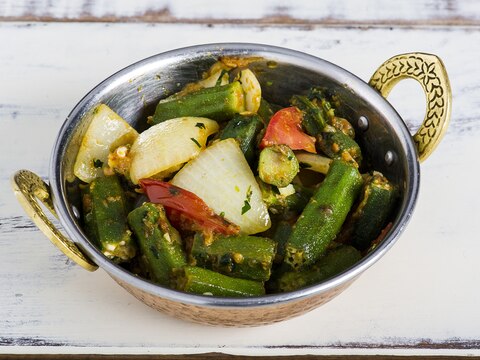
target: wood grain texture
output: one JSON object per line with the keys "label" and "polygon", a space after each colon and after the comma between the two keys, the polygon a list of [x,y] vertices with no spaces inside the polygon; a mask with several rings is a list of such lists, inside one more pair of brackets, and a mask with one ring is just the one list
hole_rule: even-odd
{"label": "wood grain texture", "polygon": [[[92,354],[88,355],[44,355],[0,355],[0,360],[21,360],[42,359],[61,360],[59,359],[76,360],[107,360],[111,359],[126,360],[162,360],[166,359],[179,360],[188,360],[192,359],[199,360],[222,359],[233,360],[251,359],[254,357],[248,356],[244,356],[230,355],[222,353],[208,353],[204,354],[176,355],[96,355]],[[377,355],[369,356],[357,355],[347,356],[351,360],[362,360],[366,359],[381,360],[407,360],[417,357],[403,356],[397,356],[393,355],[387,356]],[[337,355],[321,356],[321,360],[341,360],[346,358],[346,356]],[[441,360],[458,359],[458,357],[452,356],[429,356],[428,360]],[[301,357],[302,360],[307,360],[320,359],[315,355],[305,355]],[[254,360],[271,360],[272,356],[255,356]],[[295,356],[291,356],[286,355],[281,357],[282,360],[292,360],[300,358]],[[478,357],[469,357],[472,359]]]}
{"label": "wood grain texture", "polygon": [[449,25],[476,26],[480,25],[480,4],[475,0],[410,0],[395,2],[380,0],[365,0],[360,3],[347,0],[329,0],[325,1],[305,0],[293,2],[284,0],[269,0],[265,1],[245,0],[233,7],[231,2],[218,0],[202,1],[195,1],[192,7],[192,1],[153,0],[121,1],[109,0],[73,0],[69,1],[53,0],[23,0],[19,1],[0,0],[0,21],[40,21],[44,22],[59,21],[104,22],[199,23],[222,24],[226,23],[271,25],[275,24],[304,25],[381,26],[404,25],[402,26]]}
{"label": "wood grain texture", "polygon": [[[0,23],[0,80],[0,128],[2,136],[0,150],[0,353],[141,354],[176,354],[216,352],[240,355],[365,354],[480,355],[480,294],[476,285],[480,276],[478,261],[480,245],[475,227],[480,208],[476,192],[478,175],[477,145],[480,134],[480,75],[478,68],[480,33],[479,29],[462,27],[418,28],[373,28],[313,26],[309,28],[188,24]],[[453,90],[452,120],[449,132],[435,152],[422,166],[422,185],[414,215],[401,239],[383,259],[364,274],[346,291],[333,301],[306,315],[279,324],[249,329],[212,328],[176,320],[146,307],[119,287],[101,270],[90,274],[68,261],[33,227],[14,198],[9,185],[9,177],[16,169],[29,168],[47,179],[49,158],[57,132],[74,104],[97,83],[120,68],[149,55],[187,45],[226,41],[252,41],[297,49],[339,64],[367,81],[378,65],[391,56],[410,51],[425,51],[439,55],[447,67]],[[400,85],[390,98],[412,129],[419,123],[423,100],[415,85]]]}
{"label": "wood grain texture", "polygon": [[[59,359],[76,360],[107,360],[111,359],[126,360],[162,360],[166,359],[179,360],[188,360],[192,359],[199,360],[224,359],[231,360],[255,359],[256,360],[271,360],[272,356],[243,356],[231,355],[220,353],[208,353],[206,354],[174,355],[97,355],[93,354],[87,355],[44,355],[0,355],[0,360],[21,360],[42,359],[61,360]],[[379,360],[407,360],[418,357],[404,356],[397,356],[393,355],[389,356],[376,355],[370,356],[357,355],[347,356],[351,360],[364,360],[368,359]],[[458,359],[458,357],[452,356],[429,356],[428,360],[441,360]],[[323,360],[341,360],[346,358],[346,356],[334,355],[320,357]],[[305,355],[301,357],[302,360],[307,360],[320,359],[315,355]],[[296,355],[290,356],[286,355],[281,357],[282,360],[293,360],[300,359]],[[477,357],[470,357],[470,359],[475,358]]]}

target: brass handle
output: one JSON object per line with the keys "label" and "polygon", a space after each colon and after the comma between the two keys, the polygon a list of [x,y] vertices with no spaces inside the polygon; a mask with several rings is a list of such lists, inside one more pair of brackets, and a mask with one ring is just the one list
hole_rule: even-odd
{"label": "brass handle", "polygon": [[58,218],[53,205],[49,186],[37,175],[27,170],[21,170],[14,174],[12,181],[13,190],[17,198],[27,214],[37,226],[50,240],[58,248],[73,261],[87,270],[92,271],[96,270],[98,266],[85,256],[75,244],[75,243],[63,235],[48,218],[43,210],[40,206],[37,200],[39,200],[54,216]]}
{"label": "brass handle", "polygon": [[423,161],[431,154],[446,132],[450,118],[451,106],[451,90],[449,80],[444,66],[440,58],[434,55],[422,53],[409,53],[396,56],[388,60],[380,66],[370,79],[369,84],[374,88],[380,92],[382,96],[386,98],[394,86],[401,80],[407,78],[411,78],[417,80],[421,85],[425,93],[427,102],[427,108],[425,117],[422,124],[413,137],[415,143],[417,148],[419,160]]}

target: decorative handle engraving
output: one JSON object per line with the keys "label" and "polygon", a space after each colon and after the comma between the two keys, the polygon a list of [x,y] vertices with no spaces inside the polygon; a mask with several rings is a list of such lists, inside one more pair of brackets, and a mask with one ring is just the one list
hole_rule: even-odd
{"label": "decorative handle engraving", "polygon": [[57,218],[50,194],[50,188],[39,176],[27,170],[21,170],[14,174],[12,181],[13,190],[17,198],[27,214],[37,226],[50,240],[58,248],[73,261],[87,270],[92,271],[96,270],[98,266],[85,256],[75,244],[61,233],[48,218],[39,203],[39,201]]}
{"label": "decorative handle engraving", "polygon": [[427,107],[426,114],[422,124],[413,137],[418,152],[419,160],[423,161],[431,154],[446,132],[450,118],[451,106],[451,90],[449,80],[444,66],[441,60],[435,55],[420,53],[411,53],[396,56],[388,60],[380,66],[370,79],[369,84],[374,88],[380,92],[382,96],[386,98],[394,86],[401,80],[407,78],[411,78],[417,80],[422,87],[426,95]]}

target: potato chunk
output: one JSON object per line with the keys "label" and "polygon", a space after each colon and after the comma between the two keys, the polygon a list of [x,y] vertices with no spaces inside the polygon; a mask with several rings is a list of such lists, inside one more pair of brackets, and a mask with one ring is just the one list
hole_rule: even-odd
{"label": "potato chunk", "polygon": [[120,146],[133,143],[138,136],[137,131],[132,127],[128,123],[105,104],[101,104],[93,108],[95,109],[86,115],[90,118],[83,121],[89,121],[90,124],[82,140],[74,166],[74,174],[83,181],[89,183],[98,177],[103,176],[102,166],[107,164],[109,153]]}
{"label": "potato chunk", "polygon": [[205,147],[208,136],[218,131],[219,127],[216,121],[207,118],[197,117],[181,117],[162,122],[149,128],[149,129],[140,134],[132,146],[130,154],[132,161],[130,169],[130,176],[133,183],[137,184],[140,179],[153,177],[160,179],[167,177],[177,170],[185,163],[198,155],[201,150]]}

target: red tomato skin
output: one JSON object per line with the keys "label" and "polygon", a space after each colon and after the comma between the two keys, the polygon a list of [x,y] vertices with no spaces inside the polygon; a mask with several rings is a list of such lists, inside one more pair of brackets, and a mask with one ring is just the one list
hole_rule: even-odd
{"label": "red tomato skin", "polygon": [[315,138],[304,133],[301,127],[302,117],[301,111],[295,107],[289,107],[280,110],[273,115],[268,125],[264,136],[260,144],[260,150],[267,146],[278,145],[287,145],[293,150],[304,150],[312,153],[316,153],[315,144]]}
{"label": "red tomato skin", "polygon": [[168,210],[173,210],[177,219],[180,214],[184,217],[191,220],[195,227],[228,235],[238,234],[239,230],[238,226],[231,223],[222,217],[214,213],[212,209],[200,198],[192,192],[176,186],[167,182],[151,179],[141,179],[139,182],[142,188],[151,202],[163,205]]}

